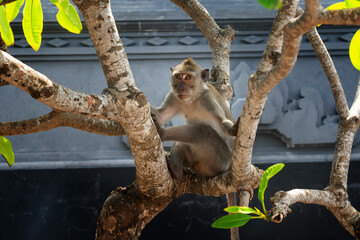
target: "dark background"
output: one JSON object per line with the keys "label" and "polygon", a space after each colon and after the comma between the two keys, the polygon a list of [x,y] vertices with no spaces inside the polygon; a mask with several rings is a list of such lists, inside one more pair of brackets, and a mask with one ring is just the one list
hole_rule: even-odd
{"label": "dark background", "polygon": [[[131,183],[134,179],[134,168],[116,168],[110,169],[52,170],[13,171],[0,172],[0,240],[64,240],[83,240],[94,239],[97,218],[103,203],[110,192],[118,186],[124,186]],[[227,230],[212,229],[210,225],[215,220],[226,213],[221,210],[226,207],[226,201],[224,196],[219,198],[202,196],[191,194],[187,194],[178,198],[148,224],[143,231],[140,239],[229,239],[229,234]],[[326,208],[313,205],[296,204],[290,208],[294,211],[280,224],[270,223],[260,220],[253,220],[240,229],[241,239],[313,239],[324,240],[353,239],[349,235]],[[321,189],[325,187],[328,181],[330,167],[330,163],[288,164],[278,175],[271,179],[265,197],[270,208],[269,199],[278,190],[289,190],[295,188],[308,188]],[[360,178],[358,173],[360,169],[360,162],[354,162],[350,164],[349,183],[349,195],[352,203],[355,207],[360,208]],[[260,208],[255,192],[251,205]],[[264,169],[270,165],[263,165],[258,166]]]}

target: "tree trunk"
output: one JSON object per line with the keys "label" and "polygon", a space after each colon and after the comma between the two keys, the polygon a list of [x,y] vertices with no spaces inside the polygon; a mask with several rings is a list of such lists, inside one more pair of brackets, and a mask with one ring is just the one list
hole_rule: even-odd
{"label": "tree trunk", "polygon": [[96,235],[96,240],[125,239],[136,239],[140,237],[141,232],[148,222],[150,221],[159,213],[171,202],[175,199],[176,194],[155,199],[150,198],[145,195],[137,188],[135,183],[126,187],[120,187],[114,190],[107,199],[104,204],[99,217]]}

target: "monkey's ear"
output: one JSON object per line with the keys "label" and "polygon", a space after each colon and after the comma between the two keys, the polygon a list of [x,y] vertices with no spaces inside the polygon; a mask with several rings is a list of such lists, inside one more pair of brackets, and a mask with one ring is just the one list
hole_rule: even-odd
{"label": "monkey's ear", "polygon": [[171,73],[173,73],[173,69],[174,70],[171,66],[170,69]]}
{"label": "monkey's ear", "polygon": [[209,69],[203,69],[201,72],[201,77],[205,83],[206,82],[209,80]]}

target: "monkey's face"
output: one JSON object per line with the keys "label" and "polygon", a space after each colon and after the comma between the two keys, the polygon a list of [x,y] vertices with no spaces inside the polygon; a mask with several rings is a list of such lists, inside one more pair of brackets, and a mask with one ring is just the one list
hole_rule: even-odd
{"label": "monkey's face", "polygon": [[172,87],[174,92],[180,100],[187,101],[189,101],[194,95],[194,91],[196,87],[196,79],[193,74],[189,73],[175,73],[172,78]]}

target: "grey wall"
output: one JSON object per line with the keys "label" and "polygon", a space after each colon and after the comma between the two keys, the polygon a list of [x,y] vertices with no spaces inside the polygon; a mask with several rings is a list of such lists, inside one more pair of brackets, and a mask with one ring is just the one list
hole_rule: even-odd
{"label": "grey wall", "polygon": [[[336,134],[338,118],[333,98],[328,83],[319,63],[308,42],[304,37],[298,60],[293,70],[270,94],[260,124],[254,154],[254,162],[330,161]],[[169,88],[169,67],[177,65],[184,57],[192,56],[204,68],[211,68],[211,54],[205,39],[194,27],[192,23],[184,20],[180,22],[165,21],[148,23],[142,26],[120,22],[125,29],[120,33],[126,47],[137,86],[146,93],[152,105],[159,106]],[[126,137],[111,137],[99,136],[67,128],[61,128],[45,132],[21,136],[8,137],[13,143],[17,162],[12,169],[62,168],[112,166],[133,166],[130,152],[126,144]],[[75,35],[62,32],[55,33],[56,26],[52,26],[48,33],[44,32],[42,48],[36,53],[25,44],[22,35],[18,34],[15,46],[9,49],[12,54],[57,82],[73,89],[98,94],[106,87],[104,78],[94,50],[86,32],[79,35]],[[231,61],[231,80],[234,90],[231,106],[235,119],[240,115],[247,91],[247,79],[256,69],[265,45],[271,21],[265,19],[261,24],[257,20],[220,20],[221,25],[232,24],[236,30],[236,37],[232,44]],[[353,99],[359,75],[350,63],[347,52],[350,39],[356,28],[323,27],[318,30],[332,54],[349,102]],[[31,97],[12,86],[0,87],[1,110],[0,121],[12,121],[36,117],[49,112],[49,108],[35,101]],[[352,157],[355,161],[360,159],[358,144],[357,136]],[[0,168],[8,171],[7,165],[2,161]],[[183,121],[177,117],[171,124],[178,124]],[[159,31],[150,30],[158,26]],[[243,25],[250,26],[246,30]]]}

